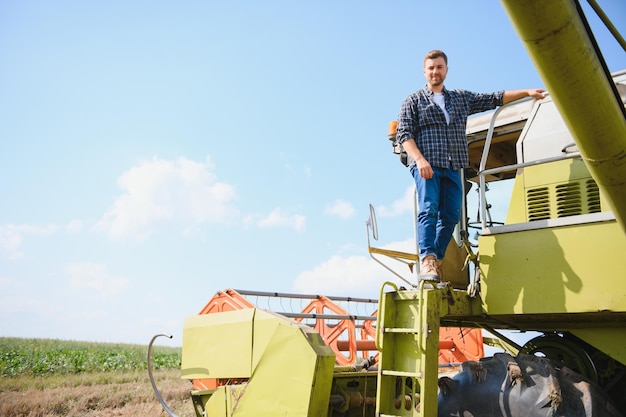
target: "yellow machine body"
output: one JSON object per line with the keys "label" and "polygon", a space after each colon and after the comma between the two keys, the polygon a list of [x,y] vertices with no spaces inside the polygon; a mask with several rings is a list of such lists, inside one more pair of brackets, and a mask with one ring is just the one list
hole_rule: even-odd
{"label": "yellow machine body", "polygon": [[280,415],[322,417],[327,415],[334,367],[335,355],[331,348],[326,345],[318,334],[306,326],[273,313],[257,309],[246,309],[191,317],[186,320],[183,335],[182,368],[181,377],[185,379],[210,378],[237,380],[239,382],[220,386],[212,390],[192,391],[192,397],[199,416],[204,412],[211,417],[225,416],[258,417],[267,416],[270,409],[272,415]]}
{"label": "yellow machine body", "polygon": [[620,94],[614,85],[592,37],[588,32],[577,1],[573,0],[501,0],[517,32],[548,90],[552,96],[593,177],[605,193],[610,206],[622,228],[626,232],[626,165],[622,162],[626,151],[626,116]]}
{"label": "yellow machine body", "polygon": [[[478,241],[482,308],[486,315],[514,329],[548,332],[570,332],[626,366],[626,263],[620,260],[626,253],[626,235],[613,209],[615,202],[607,197],[607,190],[597,183],[574,138],[551,97],[536,105],[527,113],[525,126],[518,135],[511,136],[508,140],[516,145],[516,160],[490,171],[496,171],[512,183],[510,200],[504,224],[489,224],[483,227]],[[626,90],[626,71],[614,75],[616,88]],[[506,123],[499,127],[506,132]]]}

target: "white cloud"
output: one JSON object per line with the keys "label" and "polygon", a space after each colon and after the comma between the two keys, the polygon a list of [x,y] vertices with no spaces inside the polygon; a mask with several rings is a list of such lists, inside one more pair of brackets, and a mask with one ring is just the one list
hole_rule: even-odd
{"label": "white cloud", "polygon": [[121,291],[129,286],[129,281],[122,277],[118,277],[108,274],[105,265],[86,262],[82,263],[71,263],[66,266],[66,270],[70,278],[70,284],[73,289],[78,290],[86,289],[96,291],[103,298],[108,298],[116,295]]}
{"label": "white cloud", "polygon": [[353,256],[347,257],[333,256],[312,270],[300,273],[294,282],[293,287],[296,292],[312,294],[335,295],[349,295],[355,296],[377,293],[383,274],[373,261],[363,256]]}
{"label": "white cloud", "polygon": [[[363,256],[356,256],[342,257],[336,255],[309,271],[302,272],[295,280],[293,286],[294,291],[302,293],[329,295],[341,295],[359,297],[377,298],[381,285],[388,280],[399,285],[406,285],[405,279],[411,282],[417,282],[407,264],[381,255],[375,256],[404,279],[399,278],[371,258]],[[415,243],[412,238],[408,240],[390,243],[383,248],[411,253],[415,253]]]}
{"label": "white cloud", "polygon": [[29,312],[40,311],[42,306],[40,302],[34,298],[30,297],[21,296],[17,296],[5,297],[0,297],[0,313],[20,313]]}
{"label": "white cloud", "polygon": [[24,253],[20,250],[25,235],[47,235],[55,232],[58,228],[54,225],[48,225],[44,227],[29,225],[17,225],[10,224],[6,225],[0,225],[0,253],[4,253],[11,259],[19,259],[24,257]]}
{"label": "white cloud", "polygon": [[232,185],[217,181],[216,176],[212,171],[214,167],[209,158],[203,163],[195,162],[181,157],[174,161],[165,160],[155,157],[128,170],[118,180],[118,185],[125,191],[115,201],[96,226],[96,230],[102,230],[114,238],[131,238],[143,239],[148,237],[153,233],[157,223],[166,221],[179,225],[182,234],[187,235],[198,225],[204,223],[217,223],[225,221],[237,214],[237,209],[229,203],[237,197]]}
{"label": "white cloud", "polygon": [[16,283],[16,282],[8,278],[1,276],[0,277],[0,289],[11,287],[15,285]]}
{"label": "white cloud", "polygon": [[412,184],[406,190],[403,196],[399,199],[393,202],[390,207],[385,206],[381,206],[376,208],[376,212],[382,217],[393,217],[401,215],[405,213],[412,213],[414,209],[414,198],[415,188]]}
{"label": "white cloud", "polygon": [[13,259],[17,259],[23,257],[23,253],[19,249],[23,241],[22,232],[16,227],[12,225],[5,226],[0,226],[0,251],[6,254],[9,258]]}
{"label": "white cloud", "polygon": [[326,205],[324,213],[328,215],[335,216],[339,217],[343,219],[347,219],[351,218],[354,214],[355,210],[351,203],[339,199],[330,204]]}
{"label": "white cloud", "polygon": [[70,234],[75,234],[80,233],[83,229],[83,225],[82,221],[78,220],[73,220],[71,221],[65,225],[65,231]]}
{"label": "white cloud", "polygon": [[288,228],[292,228],[299,232],[304,231],[306,227],[306,216],[296,214],[292,215],[284,212],[281,208],[276,208],[265,217],[257,221],[257,226],[263,228],[283,227]]}

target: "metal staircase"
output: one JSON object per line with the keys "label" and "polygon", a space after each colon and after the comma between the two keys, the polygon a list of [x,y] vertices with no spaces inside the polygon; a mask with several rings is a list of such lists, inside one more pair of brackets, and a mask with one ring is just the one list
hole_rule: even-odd
{"label": "metal staircase", "polygon": [[[394,283],[387,283],[381,288],[380,307],[378,322],[376,343],[380,354],[379,361],[376,415],[382,417],[420,416],[436,416],[437,404],[438,360],[440,317],[443,291],[438,289],[427,289],[428,284],[421,280],[417,289],[399,291]],[[391,286],[395,291],[383,293],[386,286]]]}

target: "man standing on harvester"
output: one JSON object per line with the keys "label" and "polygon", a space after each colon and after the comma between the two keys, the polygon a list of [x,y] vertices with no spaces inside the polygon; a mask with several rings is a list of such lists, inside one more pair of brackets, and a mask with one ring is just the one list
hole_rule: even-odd
{"label": "man standing on harvester", "polygon": [[397,139],[408,156],[408,166],[415,181],[418,199],[417,237],[421,262],[420,279],[440,282],[441,265],[455,226],[460,221],[463,188],[461,170],[469,165],[466,131],[467,117],[472,114],[482,112],[524,97],[545,98],[545,89],[531,89],[477,93],[461,89],[449,90],[445,88],[444,83],[448,70],[448,60],[444,51],[434,50],[425,55],[423,72],[427,82],[425,87],[409,95],[402,105],[398,118]]}

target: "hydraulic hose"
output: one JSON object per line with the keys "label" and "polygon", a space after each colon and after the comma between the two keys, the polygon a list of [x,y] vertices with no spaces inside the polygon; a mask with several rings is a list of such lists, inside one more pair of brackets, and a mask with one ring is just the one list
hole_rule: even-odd
{"label": "hydraulic hose", "polygon": [[151,340],[148,347],[147,358],[147,365],[150,383],[157,398],[166,412],[170,417],[178,417],[167,405],[161,395],[155,383],[152,371],[152,348],[153,344],[157,338],[163,336],[172,339],[172,335],[162,334],[156,334]]}

